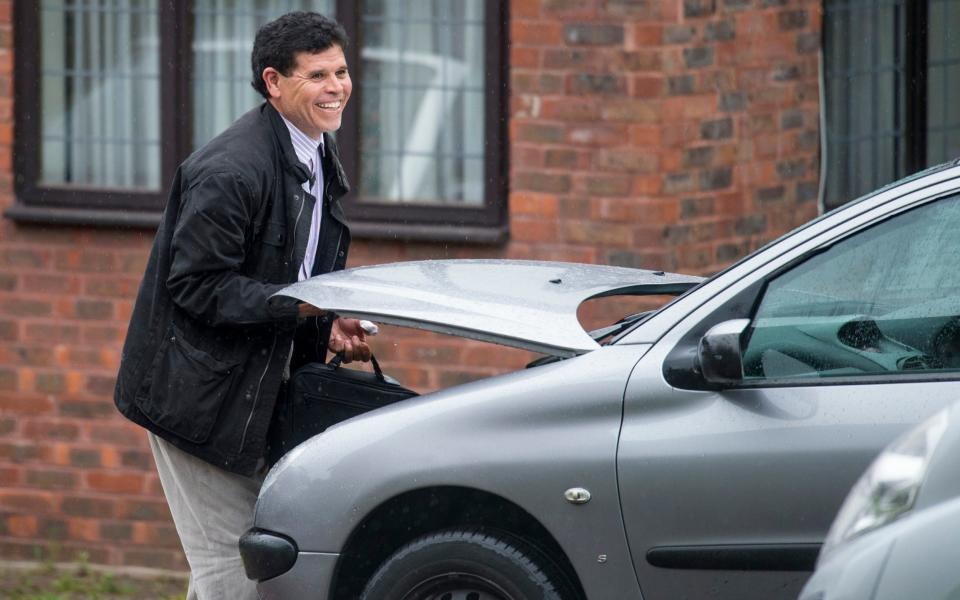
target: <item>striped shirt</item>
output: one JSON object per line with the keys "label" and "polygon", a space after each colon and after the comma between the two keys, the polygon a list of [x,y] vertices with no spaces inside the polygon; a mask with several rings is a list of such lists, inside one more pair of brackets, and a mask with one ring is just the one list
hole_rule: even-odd
{"label": "striped shirt", "polygon": [[298,158],[308,169],[313,175],[314,179],[312,187],[309,179],[302,184],[303,190],[313,196],[316,200],[311,218],[311,225],[304,259],[298,273],[298,281],[309,278],[312,271],[318,244],[322,214],[324,179],[320,158],[324,150],[323,138],[316,140],[309,137],[281,114],[290,134],[291,141]]}

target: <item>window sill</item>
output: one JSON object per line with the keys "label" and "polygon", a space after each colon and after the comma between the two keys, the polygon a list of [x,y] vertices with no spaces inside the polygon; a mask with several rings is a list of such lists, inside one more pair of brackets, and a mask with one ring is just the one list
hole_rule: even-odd
{"label": "window sill", "polygon": [[3,216],[19,223],[30,224],[65,225],[81,225],[99,227],[112,227],[136,229],[148,229],[155,230],[160,223],[161,213],[150,211],[136,211],[117,209],[85,209],[44,206],[33,206],[20,203],[16,203],[3,212]]}
{"label": "window sill", "polygon": [[[363,239],[400,241],[447,242],[483,245],[493,245],[505,243],[508,238],[507,226],[492,227],[433,224],[420,224],[352,221],[349,226],[353,237]],[[19,223],[55,225],[75,225],[157,230],[161,218],[161,212],[120,210],[116,209],[84,209],[28,205],[17,203],[5,210],[3,216]]]}

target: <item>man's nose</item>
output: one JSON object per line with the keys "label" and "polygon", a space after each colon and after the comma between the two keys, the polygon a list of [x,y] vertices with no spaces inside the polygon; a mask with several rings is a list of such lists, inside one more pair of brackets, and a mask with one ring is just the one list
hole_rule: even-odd
{"label": "man's nose", "polygon": [[325,91],[332,92],[338,95],[342,93],[343,89],[343,83],[337,75],[333,75],[327,79],[325,87]]}

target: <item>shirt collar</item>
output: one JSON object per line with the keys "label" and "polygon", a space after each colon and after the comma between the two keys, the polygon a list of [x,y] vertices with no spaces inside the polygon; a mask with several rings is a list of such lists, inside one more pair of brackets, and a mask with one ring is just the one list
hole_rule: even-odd
{"label": "shirt collar", "polygon": [[309,166],[314,159],[318,150],[322,154],[324,151],[324,140],[322,136],[319,140],[315,140],[303,132],[290,121],[280,113],[280,115],[288,129],[290,134],[291,142],[299,160],[304,164]]}

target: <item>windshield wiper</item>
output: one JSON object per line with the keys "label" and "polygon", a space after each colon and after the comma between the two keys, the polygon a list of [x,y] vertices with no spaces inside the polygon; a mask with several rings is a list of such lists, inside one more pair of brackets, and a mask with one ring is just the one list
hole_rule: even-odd
{"label": "windshield wiper", "polygon": [[629,315],[621,319],[612,325],[590,331],[588,334],[593,340],[599,342],[603,339],[617,334],[634,325],[644,319],[654,311],[645,311]]}

